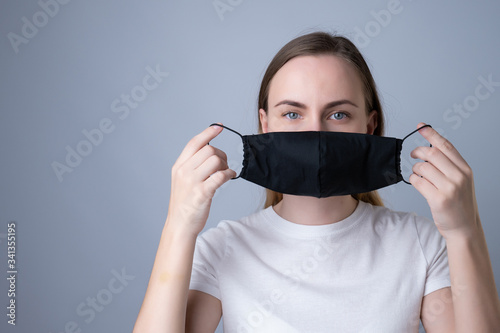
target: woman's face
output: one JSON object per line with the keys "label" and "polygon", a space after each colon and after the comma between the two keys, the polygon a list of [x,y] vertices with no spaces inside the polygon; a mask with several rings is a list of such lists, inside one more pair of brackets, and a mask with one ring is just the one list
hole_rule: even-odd
{"label": "woman's face", "polygon": [[361,80],[352,65],[340,58],[330,55],[321,55],[319,56],[304,56],[293,58],[282,67],[275,75],[270,83],[268,101],[268,113],[261,109],[259,111],[263,132],[288,131],[328,131],[349,132],[373,134],[376,125],[376,111],[371,111],[367,114]]}

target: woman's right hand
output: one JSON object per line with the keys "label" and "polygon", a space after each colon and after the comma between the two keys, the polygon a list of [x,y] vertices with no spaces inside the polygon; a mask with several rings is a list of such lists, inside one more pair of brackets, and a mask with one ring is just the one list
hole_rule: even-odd
{"label": "woman's right hand", "polygon": [[196,235],[200,233],[207,221],[212,199],[217,189],[230,179],[236,176],[236,172],[228,168],[227,157],[224,152],[207,144],[221,132],[223,128],[218,126],[211,126],[190,140],[182,152],[172,168],[171,189],[167,226]]}

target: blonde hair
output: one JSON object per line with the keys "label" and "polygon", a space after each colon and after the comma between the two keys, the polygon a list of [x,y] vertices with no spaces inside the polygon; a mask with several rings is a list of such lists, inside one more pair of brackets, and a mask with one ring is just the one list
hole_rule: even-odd
{"label": "blonde hair", "polygon": [[[281,48],[270,63],[263,77],[260,89],[258,101],[258,109],[268,110],[268,97],[271,80],[281,67],[290,60],[299,56],[330,54],[342,58],[352,65],[359,75],[363,85],[367,114],[372,110],[377,110],[377,126],[373,134],[374,135],[382,136],[384,131],[384,119],[381,104],[377,92],[376,86],[368,66],[363,57],[357,48],[351,41],[344,37],[340,36],[335,36],[325,32],[314,32],[294,39]],[[355,194],[351,195],[356,199],[378,206],[383,206],[383,202],[377,191],[366,192],[368,193]],[[266,190],[265,208],[275,205],[282,200],[283,194],[270,190]],[[262,133],[262,125],[259,117],[259,133]]]}

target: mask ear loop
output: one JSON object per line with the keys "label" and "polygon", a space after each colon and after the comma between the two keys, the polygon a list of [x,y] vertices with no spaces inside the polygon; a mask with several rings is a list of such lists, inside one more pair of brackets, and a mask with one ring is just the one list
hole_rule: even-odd
{"label": "mask ear loop", "polygon": [[[226,126],[217,123],[213,123],[208,127],[213,126],[218,126],[228,130],[238,135],[242,140],[243,142],[243,136],[238,132]],[[241,174],[241,171],[240,174],[236,177],[230,179],[236,179],[240,178]],[[207,144],[210,145],[210,143]]]}
{"label": "mask ear loop", "polygon": [[[409,137],[417,132],[423,128],[427,127],[431,127],[432,129],[432,126],[428,124],[425,125],[420,127],[410,133],[402,139],[402,143]],[[407,184],[411,185],[411,183],[403,178],[402,180]],[[432,144],[430,144],[430,147],[432,147]]]}

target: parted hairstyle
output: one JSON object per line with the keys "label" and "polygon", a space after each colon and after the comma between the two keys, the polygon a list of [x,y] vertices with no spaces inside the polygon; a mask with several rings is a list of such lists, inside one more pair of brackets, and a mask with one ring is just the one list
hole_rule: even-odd
{"label": "parted hairstyle", "polygon": [[[282,66],[292,59],[299,56],[332,55],[343,59],[353,66],[360,78],[363,86],[365,101],[365,108],[368,115],[373,110],[377,110],[377,126],[374,131],[373,135],[383,136],[384,130],[384,119],[381,105],[374,80],[368,66],[360,52],[354,44],[348,39],[342,36],[333,35],[325,32],[314,32],[295,38],[282,47],[274,57],[267,68],[262,80],[258,100],[258,109],[263,109],[268,113],[268,99],[270,84],[272,79]],[[366,192],[368,193],[353,194],[354,198],[374,205],[383,206],[382,200],[377,191]],[[280,193],[266,189],[266,195],[265,208],[274,205],[281,201],[284,196]],[[262,133],[262,125],[259,117],[259,133]]]}

